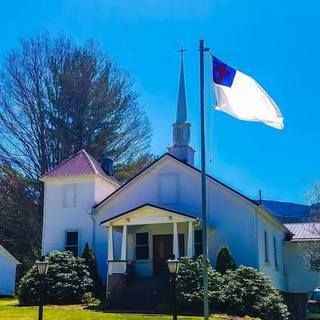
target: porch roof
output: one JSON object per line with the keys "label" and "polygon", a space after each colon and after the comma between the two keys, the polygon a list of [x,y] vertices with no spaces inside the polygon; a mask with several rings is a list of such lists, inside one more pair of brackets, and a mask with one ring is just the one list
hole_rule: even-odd
{"label": "porch roof", "polygon": [[152,224],[167,223],[189,221],[196,221],[200,220],[197,216],[188,214],[184,212],[178,211],[170,208],[164,207],[149,203],[144,204],[136,207],[104,220],[99,224],[106,226],[110,225],[119,226],[125,224],[129,225],[148,224]]}

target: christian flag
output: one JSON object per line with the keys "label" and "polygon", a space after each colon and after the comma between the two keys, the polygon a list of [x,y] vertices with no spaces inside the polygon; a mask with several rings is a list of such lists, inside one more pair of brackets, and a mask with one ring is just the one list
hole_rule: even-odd
{"label": "christian flag", "polygon": [[262,122],[269,126],[279,129],[284,129],[283,118],[280,110],[274,101],[254,79],[231,67],[213,56],[212,55],[213,73],[213,80],[217,102],[215,109],[226,113],[236,118],[241,120]]}

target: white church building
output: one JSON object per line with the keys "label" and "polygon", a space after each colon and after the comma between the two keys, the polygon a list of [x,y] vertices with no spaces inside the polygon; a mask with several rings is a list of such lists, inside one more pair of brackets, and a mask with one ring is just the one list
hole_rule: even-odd
{"label": "white church building", "polygon": [[[173,143],[166,153],[134,177],[121,186],[113,175],[112,160],[104,159],[101,165],[83,149],[40,178],[44,185],[44,215],[42,245],[42,253],[47,254],[54,250],[69,250],[80,256],[87,242],[96,253],[99,275],[108,285],[109,290],[117,284],[125,287],[125,278],[128,268],[133,266],[137,275],[142,278],[158,276],[167,272],[166,260],[173,254],[178,258],[184,256],[194,257],[201,254],[202,242],[201,231],[202,227],[201,212],[201,173],[194,165],[194,151],[190,145],[190,124],[187,120],[187,110],[183,69],[181,64],[181,69],[176,121],[173,126]],[[270,209],[267,202],[259,203],[218,180],[207,175],[208,245],[210,261],[214,267],[218,250],[225,245],[229,248],[237,265],[244,265],[253,267],[269,276],[275,287],[285,293],[304,294],[314,289],[319,283],[319,273],[308,269],[303,254],[303,244],[318,237],[309,232],[309,224],[301,222],[299,214],[295,216],[297,206],[286,205],[285,212],[277,212],[277,205]],[[296,223],[283,223],[284,219],[290,217]]]}

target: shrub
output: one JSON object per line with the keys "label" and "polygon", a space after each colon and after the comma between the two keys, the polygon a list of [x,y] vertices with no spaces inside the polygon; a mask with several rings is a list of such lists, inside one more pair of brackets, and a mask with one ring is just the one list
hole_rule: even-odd
{"label": "shrub", "polygon": [[289,315],[288,313],[287,306],[283,303],[283,299],[277,290],[272,287],[271,281],[268,277],[254,269],[254,268],[241,266],[240,268],[234,271],[228,270],[223,277],[223,291],[225,302],[222,310],[230,314],[243,316],[248,315],[267,320],[287,320]]}
{"label": "shrub", "polygon": [[[258,317],[264,320],[287,320],[289,316],[287,306],[283,303],[283,299],[277,290],[273,288],[270,279],[263,274],[252,268],[242,266],[235,270],[228,270],[223,274],[217,272],[209,265],[208,272],[208,292],[211,311],[241,316],[248,315],[254,317]],[[179,271],[177,278],[177,286],[178,302],[180,307],[188,311],[201,311],[203,302],[203,296],[202,257],[196,259],[186,258],[181,259]]]}
{"label": "shrub", "polygon": [[[179,272],[177,276],[177,285],[178,303],[183,308],[187,308],[198,311],[201,310],[203,301],[203,278],[202,274],[203,264],[203,257],[201,256],[195,259],[185,257],[180,260]],[[222,290],[222,278],[221,274],[216,272],[209,263],[208,270],[208,283],[210,304],[211,310],[218,310],[223,301]]]}
{"label": "shrub", "polygon": [[216,271],[221,272],[219,273],[223,274],[228,270],[235,270],[237,267],[231,254],[227,246],[222,246],[219,251],[217,257],[216,267]]}
{"label": "shrub", "polygon": [[88,270],[90,274],[90,277],[93,281],[93,292],[95,296],[100,297],[103,293],[103,289],[102,282],[98,274],[97,268],[96,257],[94,252],[87,242],[86,245],[82,255],[82,257],[85,261],[85,263],[88,267]]}
{"label": "shrub", "polygon": [[[45,278],[45,292],[46,303],[55,304],[65,304],[80,303],[84,293],[91,291],[93,282],[90,277],[87,265],[84,263],[84,259],[75,256],[70,252],[64,252],[54,251],[48,255],[49,266],[48,273]],[[18,296],[20,304],[27,305],[37,304],[40,294],[40,281],[36,266],[32,266],[21,280],[18,289]]]}
{"label": "shrub", "polygon": [[82,303],[89,307],[92,307],[97,306],[101,304],[101,301],[99,299],[95,298],[93,294],[91,292],[87,292],[83,295],[82,299]]}

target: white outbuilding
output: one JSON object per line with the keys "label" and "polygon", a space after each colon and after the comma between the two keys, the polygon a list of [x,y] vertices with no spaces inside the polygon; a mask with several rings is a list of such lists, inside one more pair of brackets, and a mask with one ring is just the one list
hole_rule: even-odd
{"label": "white outbuilding", "polygon": [[0,296],[10,296],[15,294],[16,272],[16,268],[18,264],[20,264],[18,260],[5,249],[4,247],[0,245]]}

